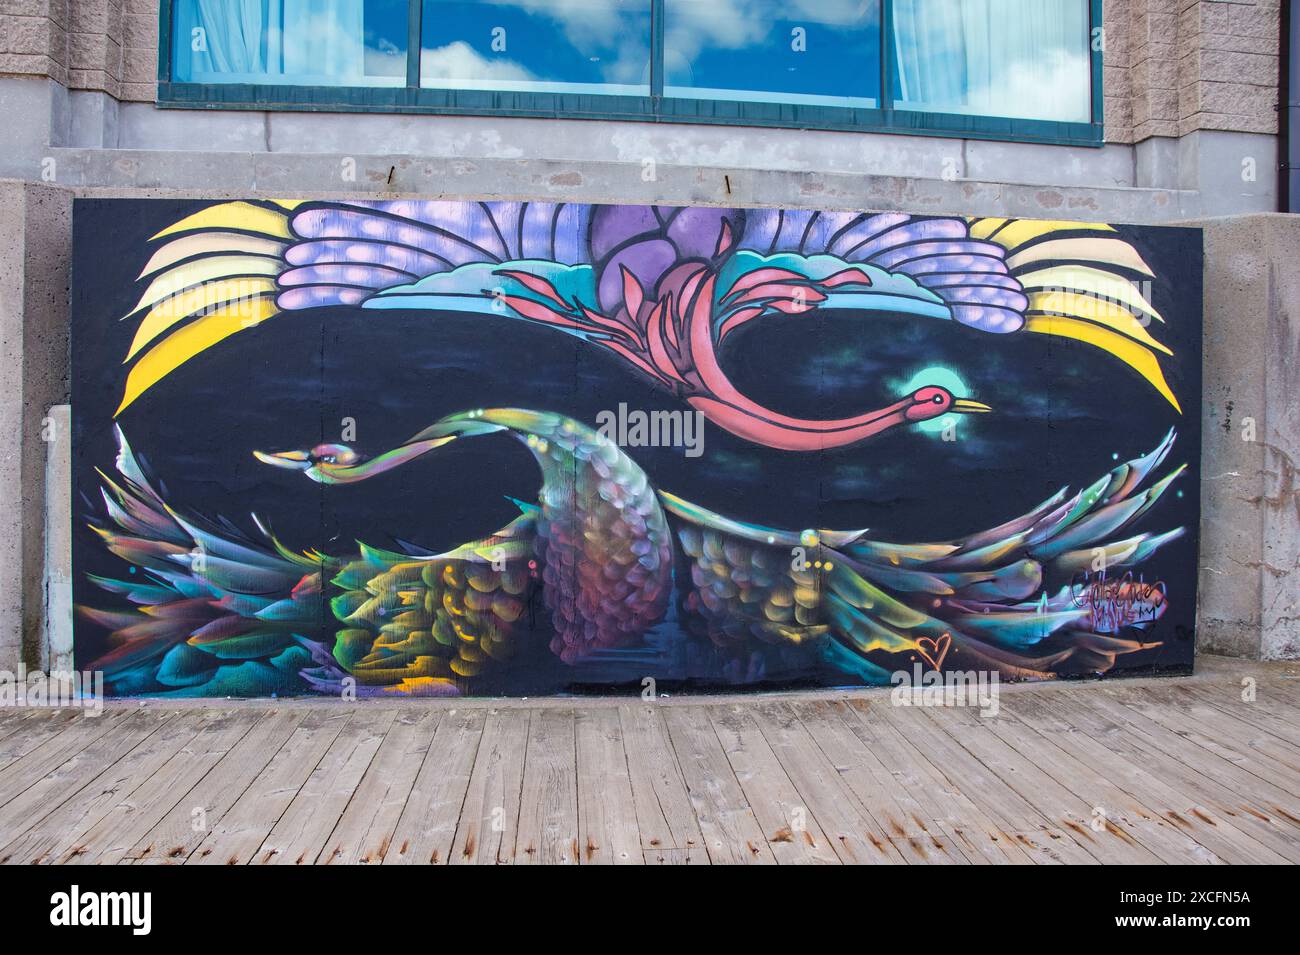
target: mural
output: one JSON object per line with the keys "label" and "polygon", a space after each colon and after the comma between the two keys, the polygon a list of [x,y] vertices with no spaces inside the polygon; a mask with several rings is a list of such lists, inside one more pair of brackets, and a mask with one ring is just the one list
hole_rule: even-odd
{"label": "mural", "polygon": [[102,670],[113,694],[258,696],[275,694],[440,695],[599,691],[654,682],[658,689],[884,684],[899,670],[982,671],[1017,680],[1189,668],[1193,657],[1199,427],[1182,413],[1199,405],[1200,232],[1051,221],[798,210],[410,200],[192,202],[80,199],[74,216],[74,497],[78,667]]}

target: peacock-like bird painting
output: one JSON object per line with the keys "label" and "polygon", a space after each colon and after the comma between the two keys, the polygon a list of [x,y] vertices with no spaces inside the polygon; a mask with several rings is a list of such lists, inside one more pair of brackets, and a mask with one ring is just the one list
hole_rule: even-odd
{"label": "peacock-like bird painting", "polygon": [[591,692],[647,686],[700,690],[889,684],[900,671],[978,671],[1021,680],[1189,668],[1195,609],[1199,423],[1183,415],[1199,406],[1199,234],[1194,231],[1041,220],[801,210],[408,199],[267,201],[79,200],[75,216],[73,363],[76,657],[116,694],[433,696]]}

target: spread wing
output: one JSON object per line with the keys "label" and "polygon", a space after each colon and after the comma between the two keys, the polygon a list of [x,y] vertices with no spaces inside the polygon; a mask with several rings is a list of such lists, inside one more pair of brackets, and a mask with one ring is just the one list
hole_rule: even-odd
{"label": "spread wing", "polygon": [[[379,687],[388,693],[424,694],[442,691],[453,692],[457,682],[475,677],[510,661],[532,633],[539,631],[532,616],[538,611],[533,557],[538,508],[521,504],[522,514],[495,534],[441,554],[418,558],[362,546],[360,557],[344,565],[332,583],[343,591],[330,604],[342,628],[336,633],[333,659],[363,687]],[[322,690],[339,678],[321,675],[312,681]]]}
{"label": "spread wing", "polygon": [[[323,306],[363,304],[383,292],[479,264],[486,273],[463,272],[463,281],[431,290],[441,308],[468,301],[481,309],[504,283],[506,293],[533,294],[511,279],[487,278],[498,266],[523,259],[561,264],[585,262],[589,206],[542,202],[471,202],[427,200],[321,201],[279,200],[225,202],[208,206],[152,236],[159,244],[138,278],[147,284],[127,318],[136,321],[136,333],[126,358],[133,363],[117,414],[182,364],[218,342],[284,312]],[[420,307],[421,303],[403,299],[395,307]]]}
{"label": "spread wing", "polygon": [[127,318],[137,326],[126,360],[131,364],[118,414],[164,377],[209,347],[286,311],[338,305],[480,311],[499,302],[515,316],[608,344],[636,366],[656,326],[654,289],[668,288],[679,311],[683,292],[671,280],[684,265],[711,262],[721,280],[709,286],[715,338],[759,316],[821,308],[886,308],[954,321],[995,334],[1027,331],[1067,337],[1107,351],[1129,365],[1178,408],[1156,356],[1173,354],[1147,331],[1152,321],[1164,321],[1141,289],[1153,274],[1137,250],[1106,223],[915,216],[904,214],[402,199],[390,200],[221,202],[206,207],[154,235],[158,245],[138,277],[146,286]]}
{"label": "spread wing", "polygon": [[[1108,669],[1116,655],[1155,646],[1142,640],[1140,633],[1164,612],[1163,592],[1119,576],[1183,533],[1181,527],[1164,533],[1124,533],[1150,509],[1184,468],[1178,468],[1143,491],[1137,490],[1168,453],[1175,439],[1173,430],[1152,453],[1127,462],[1073,496],[1064,489],[1022,517],[948,543],[902,544],[871,540],[858,531],[785,531],[734,521],[664,493],[665,508],[678,519],[678,536],[691,567],[683,605],[724,655],[748,654],[757,646],[814,649],[832,663],[871,682],[884,682],[893,671],[920,661],[934,668],[991,669],[1010,677],[1046,677],[1066,669]],[[1125,615],[1099,613],[1100,595],[1117,596],[1128,606]]]}

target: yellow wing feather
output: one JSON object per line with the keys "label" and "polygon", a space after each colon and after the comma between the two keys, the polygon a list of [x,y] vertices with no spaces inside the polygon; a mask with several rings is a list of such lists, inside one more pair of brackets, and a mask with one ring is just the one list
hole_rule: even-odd
{"label": "yellow wing feather", "polygon": [[169,240],[155,251],[139,276],[151,281],[127,317],[144,312],[124,362],[136,361],[127,376],[123,397],[115,415],[119,414],[154,384],[194,356],[239,331],[256,325],[275,315],[276,276],[285,268],[282,255],[292,237],[288,214],[305,200],[271,200],[263,202],[243,201],[224,202],[206,207],[160,231],[152,238]]}
{"label": "yellow wing feather", "polygon": [[1054,289],[1075,291],[1096,296],[1105,300],[1120,303],[1135,312],[1141,312],[1162,323],[1164,319],[1144,296],[1138,285],[1114,273],[1090,266],[1078,265],[1061,265],[1016,275],[1025,290]]}
{"label": "yellow wing feather", "polygon": [[1130,244],[1122,240],[1114,238],[1075,238],[1048,239],[1022,248],[1007,257],[1007,266],[1014,273],[1022,267],[1046,262],[1079,260],[1121,267],[1153,277],[1154,273]]}
{"label": "yellow wing feather", "polygon": [[[245,201],[238,201],[209,206],[156,233],[152,238],[155,240],[183,233],[202,230],[234,230],[278,237],[286,240],[292,238],[288,224],[288,218],[284,213]],[[276,203],[287,210],[293,207],[283,200]]]}
{"label": "yellow wing feather", "polygon": [[1157,360],[1149,349],[1114,331],[1080,319],[1049,315],[1031,315],[1024,326],[1028,331],[1070,338],[1089,343],[1110,353],[1136,370],[1181,413],[1181,408],[1165,378]]}
{"label": "yellow wing feather", "polygon": [[998,244],[1007,251],[1007,267],[1029,296],[1026,330],[1082,341],[1107,351],[1142,375],[1176,410],[1182,410],[1160,367],[1156,352],[1173,356],[1173,352],[1148,332],[1148,318],[1164,322],[1139,285],[1128,278],[1129,274],[1155,276],[1136,248],[1119,237],[1113,225],[1059,220],[1030,220],[979,218],[970,220],[971,236]]}
{"label": "yellow wing feather", "polygon": [[243,329],[254,326],[276,314],[277,310],[273,297],[263,297],[255,300],[247,306],[242,302],[217,309],[173,332],[143,355],[128,374],[123,399],[114,416],[121,413],[146,390],[177,367],[207,348]]}
{"label": "yellow wing feather", "polygon": [[1092,296],[1064,290],[1030,292],[1028,314],[1056,314],[1096,323],[1123,334],[1153,350],[1172,356],[1172,350],[1152,337],[1134,313],[1115,302]]}
{"label": "yellow wing feather", "polygon": [[273,296],[278,290],[273,277],[259,278],[242,278],[208,282],[165,299],[152,309],[140,323],[124,362],[130,361],[146,345],[176,324],[210,310],[240,302],[251,303],[264,296]]}
{"label": "yellow wing feather", "polygon": [[246,255],[216,255],[187,262],[162,273],[152,281],[130,314],[154,307],[186,290],[211,282],[228,280],[234,278],[256,276],[275,277],[283,268],[283,263],[277,258]]}
{"label": "yellow wing feather", "polygon": [[1021,219],[1012,220],[990,232],[990,238],[1009,251],[1015,250],[1028,243],[1054,233],[1072,231],[1115,232],[1114,228],[1108,224],[1052,220]]}
{"label": "yellow wing feather", "polygon": [[187,235],[173,240],[160,247],[151,258],[138,277],[142,279],[185,260],[201,256],[240,253],[277,257],[283,253],[288,243],[271,238],[234,232],[202,232]]}

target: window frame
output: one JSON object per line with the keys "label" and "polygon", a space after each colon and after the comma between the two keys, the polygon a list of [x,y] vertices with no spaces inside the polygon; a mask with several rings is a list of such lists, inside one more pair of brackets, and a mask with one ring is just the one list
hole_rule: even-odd
{"label": "window frame", "polygon": [[[874,108],[663,97],[664,0],[651,0],[651,93],[647,96],[420,88],[419,61],[423,0],[408,0],[408,38],[406,86],[351,87],[177,82],[172,80],[172,0],[160,0],[157,106],[165,108],[343,112],[492,116],[676,123],[868,132],[1096,147],[1104,145],[1103,52],[1090,40],[1102,27],[1102,0],[1089,0],[1091,121],[1084,123],[904,110],[892,108],[891,56],[881,54],[882,107]],[[893,36],[893,0],[881,0],[882,38]]]}

